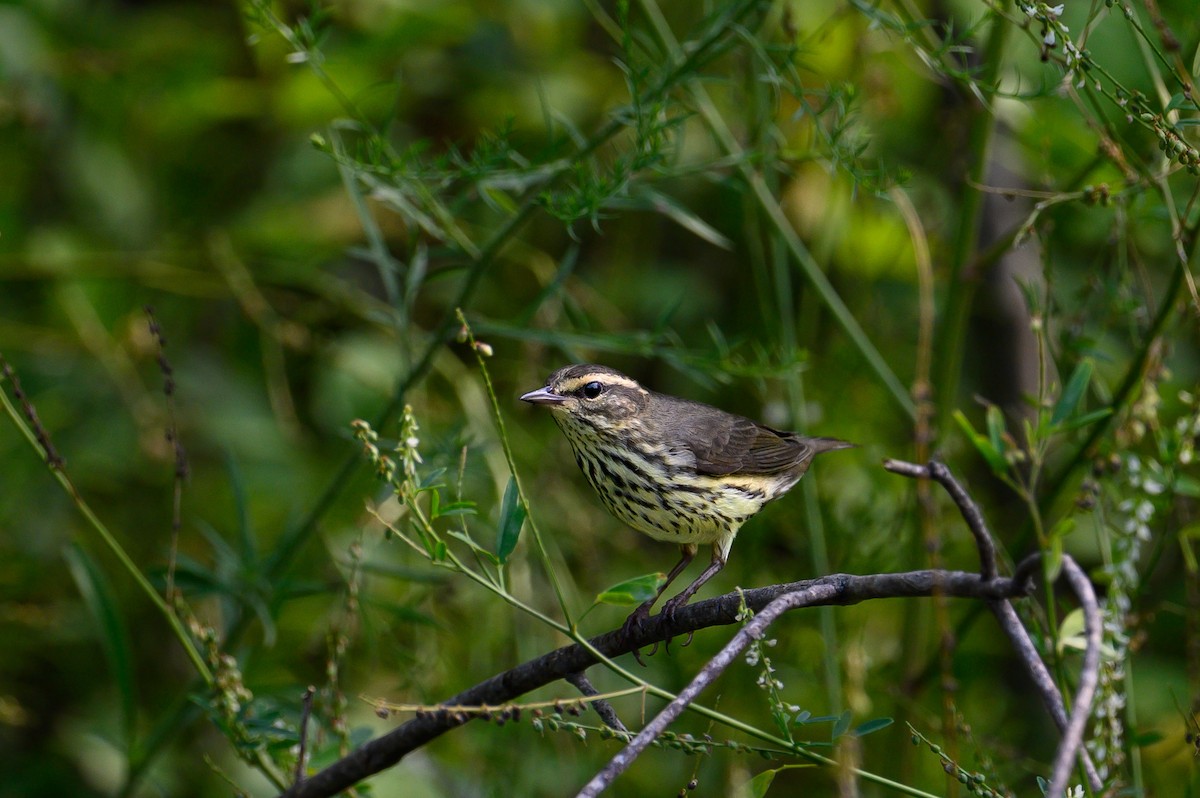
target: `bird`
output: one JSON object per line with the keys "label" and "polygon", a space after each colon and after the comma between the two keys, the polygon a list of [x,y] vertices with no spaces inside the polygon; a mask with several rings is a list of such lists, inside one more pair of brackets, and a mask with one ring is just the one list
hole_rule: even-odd
{"label": "bird", "polygon": [[784,495],[803,477],[815,455],[856,446],[843,440],[778,430],[709,405],[652,391],[615,369],[595,364],[573,364],[551,373],[544,386],[521,395],[520,400],[548,408],[570,445],[579,468],[612,515],[652,539],[678,544],[682,555],[654,596],[634,609],[624,625],[626,634],[641,627],[658,599],[693,560],[701,544],[712,546],[712,559],[695,580],[663,605],[662,613],[669,623],[693,595],[725,566],[733,542],[741,526],[768,503]]}

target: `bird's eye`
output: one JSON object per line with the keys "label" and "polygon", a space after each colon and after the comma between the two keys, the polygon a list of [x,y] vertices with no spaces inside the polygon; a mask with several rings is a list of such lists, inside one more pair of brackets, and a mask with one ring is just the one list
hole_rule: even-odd
{"label": "bird's eye", "polygon": [[603,391],[603,385],[597,381],[587,383],[583,388],[582,392],[585,398],[590,399],[596,399]]}

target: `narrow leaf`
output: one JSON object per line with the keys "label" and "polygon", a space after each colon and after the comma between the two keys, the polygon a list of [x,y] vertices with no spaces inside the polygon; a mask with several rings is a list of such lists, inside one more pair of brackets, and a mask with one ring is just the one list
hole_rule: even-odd
{"label": "narrow leaf", "polygon": [[787,770],[816,767],[816,764],[804,763],[784,765],[780,767],[764,771],[758,774],[745,784],[745,788],[738,795],[747,795],[753,798],[763,798],[767,793],[773,782],[775,776]]}
{"label": "narrow leaf", "polygon": [[1075,529],[1077,523],[1075,516],[1064,516],[1053,526],[1048,534],[1049,538],[1062,538],[1068,535]]}
{"label": "narrow leaf", "polygon": [[474,501],[455,501],[440,506],[440,517],[456,515],[476,515],[476,506]]}
{"label": "narrow leaf", "polygon": [[101,642],[120,696],[123,725],[127,750],[132,750],[135,719],[135,697],[131,650],[128,631],[116,601],[114,593],[104,574],[86,552],[77,544],[71,544],[64,549],[64,557],[86,606],[94,618]]}
{"label": "narrow leaf", "polygon": [[856,737],[861,737],[887,727],[893,724],[893,719],[889,717],[881,717],[863,723],[854,728],[850,733]]}
{"label": "narrow leaf", "polygon": [[1133,735],[1130,739],[1130,744],[1134,747],[1148,747],[1162,741],[1166,737],[1161,732],[1153,731],[1149,731]]}
{"label": "narrow leaf", "polygon": [[1063,541],[1061,537],[1056,537],[1049,540],[1049,546],[1048,550],[1044,552],[1044,556],[1046,564],[1044,570],[1047,582],[1052,583],[1056,581],[1061,571],[1063,558]]}
{"label": "narrow leaf", "polygon": [[496,552],[500,563],[505,563],[516,547],[527,513],[526,509],[521,501],[516,485],[515,478],[510,477],[503,496],[501,506]]}
{"label": "narrow leaf", "polygon": [[1164,111],[1169,112],[1178,108],[1187,108],[1192,111],[1196,108],[1196,104],[1192,98],[1182,93],[1176,93],[1171,98]]}
{"label": "narrow leaf", "polygon": [[1003,413],[997,405],[988,404],[986,412],[986,422],[989,441],[996,452],[1003,454],[1005,447],[1003,438],[1005,430],[1005,424]]}
{"label": "narrow leaf", "polygon": [[640,604],[656,596],[659,590],[666,583],[666,577],[664,573],[658,572],[644,575],[616,584],[606,589],[597,596],[596,603],[620,606],[628,606]]}
{"label": "narrow leaf", "polygon": [[774,778],[780,769],[772,769],[761,772],[752,778],[748,784],[748,794],[753,798],[764,798],[773,782]]}
{"label": "narrow leaf", "polygon": [[839,717],[833,728],[831,735],[831,740],[836,740],[845,734],[849,729],[852,718],[852,714],[849,710],[845,710]]}
{"label": "narrow leaf", "polygon": [[634,202],[635,205],[643,205],[650,210],[663,214],[689,232],[714,246],[727,250],[733,250],[733,244],[729,239],[694,213],[669,196],[650,189],[644,189]]}
{"label": "narrow leaf", "polygon": [[970,422],[960,410],[955,410],[954,419],[967,437],[983,457],[995,473],[1000,474],[1008,470],[1007,462],[999,451],[994,447],[988,438],[976,432]]}
{"label": "narrow leaf", "polygon": [[1112,408],[1102,408],[1097,410],[1069,419],[1062,424],[1058,431],[1065,432],[1087,426],[1095,422],[1112,414]]}
{"label": "narrow leaf", "polygon": [[432,470],[422,476],[418,486],[418,491],[424,491],[443,486],[442,478],[445,474],[447,469],[443,466]]}
{"label": "narrow leaf", "polygon": [[1075,368],[1055,406],[1051,418],[1051,425],[1057,425],[1073,415],[1081,400],[1090,382],[1094,368],[1093,362],[1085,357]]}

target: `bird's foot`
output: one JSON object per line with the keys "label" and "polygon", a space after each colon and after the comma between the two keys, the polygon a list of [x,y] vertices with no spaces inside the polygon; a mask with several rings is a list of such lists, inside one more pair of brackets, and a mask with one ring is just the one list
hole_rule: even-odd
{"label": "bird's foot", "polygon": [[[647,602],[638,606],[627,618],[622,626],[621,633],[626,641],[632,641],[634,637],[640,634],[649,615],[652,602]],[[632,648],[631,652],[640,666],[646,667],[641,655],[639,648]],[[657,650],[657,642],[649,655],[652,656]]]}
{"label": "bird's foot", "polygon": [[[690,596],[681,595],[672,598],[665,603],[661,612],[663,619],[669,626],[674,625],[678,611],[686,605]],[[689,631],[687,639],[682,645],[684,647],[690,645],[694,636],[694,631]],[[669,650],[669,644],[673,638],[668,637],[665,642],[664,650]]]}

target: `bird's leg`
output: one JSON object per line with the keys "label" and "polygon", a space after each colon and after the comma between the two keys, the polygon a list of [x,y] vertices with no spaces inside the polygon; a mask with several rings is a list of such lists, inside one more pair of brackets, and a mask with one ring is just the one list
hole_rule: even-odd
{"label": "bird's leg", "polygon": [[654,597],[638,606],[628,617],[622,627],[623,634],[628,638],[631,634],[639,629],[648,617],[652,607],[672,582],[693,560],[697,552],[697,546],[693,544],[681,545],[681,558],[668,574],[664,583],[658,590]]}
{"label": "bird's leg", "polygon": [[[691,584],[678,594],[667,601],[663,606],[662,613],[669,623],[673,622],[675,613],[688,602],[693,595],[712,577],[725,566],[727,546],[723,551],[722,546],[718,544],[713,546],[713,554],[711,562],[697,577]],[[691,634],[689,638],[685,645],[691,642]]]}

